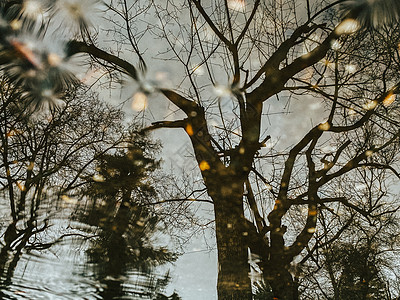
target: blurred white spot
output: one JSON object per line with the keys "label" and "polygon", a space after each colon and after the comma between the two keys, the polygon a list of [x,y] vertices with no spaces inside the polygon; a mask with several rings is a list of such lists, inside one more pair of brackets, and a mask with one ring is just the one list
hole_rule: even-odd
{"label": "blurred white spot", "polygon": [[350,74],[352,74],[356,72],[356,66],[351,64],[349,64],[345,66],[345,71],[349,73]]}
{"label": "blurred white spot", "polygon": [[352,108],[348,108],[347,111],[349,116],[354,116],[358,113]]}
{"label": "blurred white spot", "polygon": [[103,176],[100,174],[94,174],[96,175],[92,175],[94,176],[92,177],[94,181],[99,182],[104,182],[105,180],[104,176]]}
{"label": "blurred white spot", "polygon": [[319,124],[318,129],[323,130],[321,131],[326,131],[330,129],[330,124],[327,122]]}
{"label": "blurred white spot", "polygon": [[199,65],[195,66],[192,69],[192,73],[196,74],[197,75],[204,75],[205,72],[203,66]]}
{"label": "blurred white spot", "polygon": [[338,35],[347,34],[351,34],[355,32],[359,29],[359,22],[353,19],[346,19],[340,23],[336,28],[335,31]]}
{"label": "blurred white spot", "polygon": [[164,81],[168,78],[168,74],[167,72],[163,72],[159,71],[160,72],[156,72],[155,75],[155,79],[158,81]]}
{"label": "blurred white spot", "polygon": [[54,53],[49,53],[47,59],[50,66],[56,66],[60,65],[60,64],[62,61],[62,59],[58,54]]}
{"label": "blurred white spot", "polygon": [[228,0],[228,8],[237,11],[242,11],[242,13],[245,9],[246,3],[245,5],[245,0]]}
{"label": "blurred white spot", "polygon": [[307,231],[309,233],[315,233],[316,232],[316,228],[314,227],[310,227],[312,228],[308,228]]}
{"label": "blurred white spot", "polygon": [[22,25],[22,21],[14,19],[14,20],[10,22],[10,24],[11,28],[15,31],[19,31],[17,30],[21,29]]}
{"label": "blurred white spot", "polygon": [[366,110],[370,110],[374,109],[377,105],[378,104],[377,101],[372,101],[370,100],[366,102],[363,106],[364,109]]}
{"label": "blurred white spot", "polygon": [[56,6],[55,10],[57,14],[57,18],[63,26],[63,28],[68,28],[71,33],[75,34],[81,30],[81,29],[90,27],[94,24],[96,24],[96,19],[100,17],[102,9],[102,1],[94,0],[60,0],[56,2]]}
{"label": "blurred white spot", "polygon": [[62,195],[61,198],[61,200],[65,202],[65,203],[72,204],[77,204],[78,200],[74,198],[69,197],[68,195]]}
{"label": "blurred white spot", "polygon": [[372,150],[367,150],[365,153],[365,154],[367,157],[371,157],[374,153],[374,151]]}
{"label": "blurred white spot", "polygon": [[229,87],[221,85],[217,85],[215,86],[214,87],[214,93],[219,97],[229,97],[231,94],[231,89]]}
{"label": "blurred white spot", "polygon": [[22,15],[29,18],[34,19],[38,18],[39,16],[43,14],[44,10],[44,8],[40,2],[41,1],[33,0],[25,0],[22,7]]}
{"label": "blurred white spot", "polygon": [[337,51],[338,50],[342,47],[342,46],[338,40],[334,40],[331,44],[331,47],[332,49]]}
{"label": "blurred white spot", "polygon": [[46,89],[42,91],[42,96],[46,98],[53,98],[54,96],[54,95],[53,91],[49,89]]}
{"label": "blurred white spot", "polygon": [[321,103],[313,103],[309,105],[310,110],[316,110],[320,108],[321,108]]}
{"label": "blurred white spot", "polygon": [[138,92],[134,94],[133,99],[131,106],[133,110],[137,111],[141,111],[147,108],[147,95],[142,92]]}

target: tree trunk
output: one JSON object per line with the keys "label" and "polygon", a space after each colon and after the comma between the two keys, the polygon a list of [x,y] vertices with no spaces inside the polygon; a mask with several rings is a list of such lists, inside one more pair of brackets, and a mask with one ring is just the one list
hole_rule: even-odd
{"label": "tree trunk", "polygon": [[249,277],[248,250],[247,244],[245,241],[246,232],[243,205],[243,182],[239,182],[230,176],[225,177],[221,183],[221,177],[219,177],[219,182],[214,181],[209,190],[211,196],[214,202],[215,220],[219,267],[217,288],[219,300],[229,299],[230,300],[236,299],[241,300],[252,299],[252,293],[251,282]]}
{"label": "tree trunk", "polygon": [[281,260],[271,260],[264,263],[263,271],[264,275],[264,279],[268,282],[272,290],[275,299],[284,300],[298,300],[298,286],[294,281],[292,276],[286,267],[280,264]]}

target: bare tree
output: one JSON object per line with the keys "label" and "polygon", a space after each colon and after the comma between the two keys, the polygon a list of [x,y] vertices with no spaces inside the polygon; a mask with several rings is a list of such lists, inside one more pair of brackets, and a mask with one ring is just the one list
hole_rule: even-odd
{"label": "bare tree", "polygon": [[[397,95],[399,91],[398,27],[392,22],[398,19],[399,5],[394,1],[283,1],[238,0],[210,1],[153,1],[149,7],[148,2],[120,0],[107,3],[106,8],[119,48],[111,50],[103,47],[90,25],[84,6],[75,1],[70,16],[79,23],[79,35],[68,42],[66,60],[78,54],[87,53],[113,75],[120,73],[137,81],[144,94],[157,90],[185,116],[174,121],[164,120],[154,123],[146,129],[175,128],[185,132],[192,144],[195,158],[214,208],[219,270],[217,287],[219,299],[252,299],[252,289],[249,277],[248,249],[258,257],[264,280],[271,288],[275,299],[298,299],[298,287],[290,267],[299,259],[311,258],[315,252],[309,250],[324,230],[323,220],[335,217],[343,208],[368,220],[394,211],[384,208],[389,194],[380,195],[376,190],[367,198],[360,197],[356,190],[345,183],[358,184],[360,179],[355,175],[360,168],[386,170],[399,177],[396,169],[399,132]],[[291,136],[286,151],[276,146],[276,151],[265,148],[266,143],[277,140],[266,129],[266,104],[284,98],[305,102],[310,97],[315,97],[325,104],[326,109],[324,122],[311,125],[302,137]],[[165,60],[180,62],[185,73],[177,89],[148,86],[142,79],[149,61],[143,51],[143,34],[150,34],[165,41],[162,53]],[[29,69],[36,71],[45,70],[51,60],[48,52],[40,52],[47,58],[43,64],[35,60],[38,54],[29,50],[28,44],[17,37],[14,41],[5,40],[3,56],[9,59],[8,69],[18,62],[30,62]],[[12,16],[12,10],[24,5],[27,1],[8,1],[3,10],[10,23],[30,17],[23,13]],[[299,126],[315,114],[303,105],[299,112],[303,118],[293,119]],[[329,234],[338,239],[343,231],[339,227]],[[44,6],[57,18],[56,6]],[[158,22],[150,22],[145,19],[152,13]],[[14,59],[11,52],[18,49],[21,55]],[[230,102],[229,110],[221,104],[227,98]],[[28,89],[31,81],[23,78],[22,82]],[[381,14],[393,4],[390,14]],[[135,58],[126,59],[128,53],[135,53]],[[218,122],[210,122],[212,116],[219,118]],[[261,182],[264,186],[257,189],[256,184]],[[198,75],[201,67],[205,75]],[[371,176],[373,181],[383,182]]]}
{"label": "bare tree", "polygon": [[32,116],[31,106],[21,102],[21,90],[2,76],[0,95],[1,124],[0,129],[0,181],[2,198],[9,203],[7,212],[2,209],[4,220],[7,224],[2,232],[3,241],[0,256],[0,269],[7,281],[11,280],[15,268],[24,251],[41,250],[46,249],[70,235],[60,236],[53,238],[46,236],[56,214],[58,205],[73,202],[73,191],[85,183],[81,177],[95,175],[94,162],[97,156],[114,148],[124,140],[125,136],[120,123],[122,116],[120,111],[99,103],[94,96],[79,90],[65,98],[65,105],[54,110]]}

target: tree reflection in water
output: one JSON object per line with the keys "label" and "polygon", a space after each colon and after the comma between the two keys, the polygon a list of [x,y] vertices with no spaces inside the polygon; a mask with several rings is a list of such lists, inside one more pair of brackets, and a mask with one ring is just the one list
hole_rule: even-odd
{"label": "tree reflection in water", "polygon": [[[90,241],[88,265],[94,266],[96,277],[102,285],[99,294],[104,300],[136,295],[169,299],[162,292],[169,280],[168,274],[161,276],[152,275],[155,266],[176,259],[175,255],[164,248],[152,246],[152,236],[156,233],[158,220],[149,208],[143,205],[156,195],[148,178],[158,165],[149,153],[157,148],[145,138],[133,135],[122,126],[123,114],[119,110],[103,104],[94,96],[82,90],[73,91],[64,99],[65,105],[51,108],[45,113],[32,113],[31,106],[18,102],[23,95],[16,85],[3,78],[0,85],[0,169],[1,201],[0,290],[6,291],[13,283],[14,273],[23,255],[32,252],[39,255],[58,243],[75,242],[82,238]],[[125,279],[133,274],[132,269],[142,281],[133,286],[124,285]],[[69,221],[83,225],[76,228],[68,228]],[[68,216],[72,207],[78,208],[70,221]],[[136,139],[124,150],[123,146],[132,138]],[[60,227],[60,223],[65,224],[61,233],[53,228]],[[0,299],[10,299],[1,292]],[[82,199],[86,200],[86,206],[81,205]],[[80,228],[91,228],[85,232]]]}
{"label": "tree reflection in water", "polygon": [[[158,166],[157,161],[145,154],[144,145],[150,145],[149,141],[143,142],[137,135],[125,150],[121,150],[112,155],[107,154],[102,156],[98,161],[97,170],[98,174],[85,191],[88,200],[85,207],[78,211],[77,217],[80,221],[96,228],[97,236],[91,243],[88,253],[89,261],[92,262],[99,282],[104,283],[104,290],[99,294],[105,299],[115,299],[130,294],[153,299],[158,295],[161,299],[179,299],[176,295],[169,298],[160,293],[169,281],[169,274],[158,278],[151,274],[154,266],[175,260],[176,256],[165,248],[153,246],[151,239],[157,230],[158,218],[145,204],[158,196],[147,178]],[[124,282],[129,274],[129,270],[136,270],[137,280],[128,290]]]}

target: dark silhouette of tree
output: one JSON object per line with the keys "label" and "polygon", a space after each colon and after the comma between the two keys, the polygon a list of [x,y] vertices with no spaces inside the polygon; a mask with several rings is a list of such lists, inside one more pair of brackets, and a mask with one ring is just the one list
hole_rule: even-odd
{"label": "dark silhouette of tree", "polygon": [[396,235],[398,222],[391,218],[376,219],[373,226],[362,224],[362,220],[357,220],[353,217],[344,230],[340,239],[333,239],[328,243],[321,240],[318,246],[317,254],[304,265],[302,266],[303,278],[299,280],[299,289],[303,299],[313,299],[319,297],[326,299],[392,299],[392,295],[397,293],[396,286],[392,284],[393,280],[393,275],[396,276],[396,253],[394,245],[398,243]]}
{"label": "dark silhouette of tree", "polygon": [[[364,169],[386,170],[384,178],[371,177],[371,181],[384,183],[391,172],[397,177],[399,125],[397,95],[399,91],[398,25],[399,5],[394,1],[270,1],[243,1],[239,0],[209,1],[192,0],[182,1],[121,1],[106,3],[106,9],[119,48],[109,50],[90,27],[90,19],[82,4],[74,1],[74,10],[68,10],[81,31],[66,44],[66,56],[59,60],[65,62],[76,55],[85,53],[108,71],[111,77],[123,74],[138,82],[143,94],[157,91],[185,116],[180,119],[155,122],[146,129],[174,128],[184,132],[192,144],[195,158],[214,209],[219,269],[217,289],[219,299],[252,299],[252,288],[249,276],[248,250],[259,259],[258,266],[262,272],[264,281],[277,299],[298,299],[298,285],[291,270],[296,261],[314,257],[317,247],[311,248],[321,236],[339,239],[347,223],[337,217],[341,211],[349,211],[369,221],[386,214],[391,215],[397,210],[386,207],[391,194],[373,190],[366,199],[353,187],[363,182],[357,172]],[[276,139],[276,132],[266,130],[266,104],[282,98],[304,101],[311,96],[318,99],[326,106],[325,120],[318,124],[312,124],[304,135],[290,137],[287,150],[266,148],[266,142]],[[146,32],[164,40],[163,59],[181,63],[184,74],[177,90],[148,85],[143,79],[148,61],[140,42]],[[47,69],[53,60],[46,49],[33,49],[17,35],[25,26],[3,26],[2,30],[15,30],[16,39],[4,40],[2,55],[5,70],[10,75],[21,62],[30,65],[16,70],[39,72]],[[17,14],[26,1],[7,1],[3,6],[3,17],[11,24],[31,24],[33,18],[24,12]],[[13,78],[27,89],[27,102],[42,103],[43,93],[38,98],[28,79],[18,76]],[[303,119],[292,119],[300,125],[315,114],[306,107],[300,109]],[[340,225],[325,233],[323,221],[331,218]],[[57,5],[43,3],[45,9],[52,12],[49,22],[57,18]],[[225,97],[233,103],[228,109],[220,104]],[[146,18],[152,14],[159,20],[150,23]],[[212,116],[217,117],[219,125],[209,121]],[[43,18],[33,24],[47,24]],[[204,77],[195,71],[204,68]],[[220,87],[222,77],[228,85]],[[58,93],[60,84],[51,88]],[[126,50],[119,57],[121,47]],[[40,83],[47,83],[45,75]],[[127,52],[135,54],[133,59]]]}
{"label": "dark silhouette of tree", "polygon": [[[88,197],[88,201],[78,214],[78,220],[92,226],[98,227],[96,237],[91,240],[91,245],[88,251],[89,261],[94,265],[99,281],[107,286],[100,293],[103,299],[111,299],[131,295],[138,295],[152,300],[158,294],[162,295],[161,291],[168,282],[168,275],[163,279],[152,274],[153,267],[174,260],[178,257],[163,247],[154,247],[151,240],[157,230],[161,232],[159,226],[159,217],[145,204],[154,201],[158,196],[149,178],[158,167],[158,163],[151,155],[149,150],[155,147],[147,138],[135,135],[125,150],[120,150],[113,154],[104,154],[97,159],[97,182],[90,178],[90,184],[85,190],[83,194]],[[121,278],[127,278],[135,269],[139,276],[145,277],[134,287],[127,289],[122,287],[124,282]]]}

